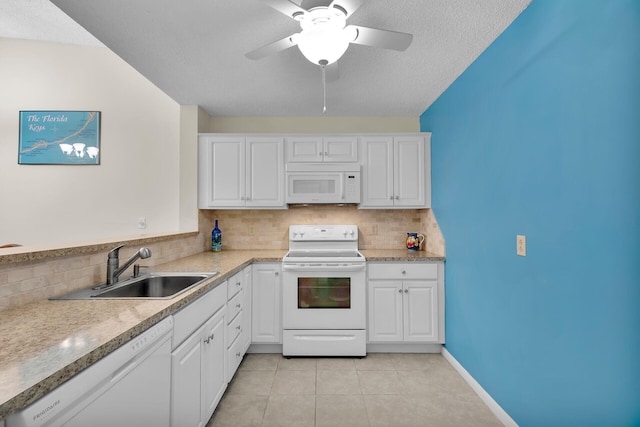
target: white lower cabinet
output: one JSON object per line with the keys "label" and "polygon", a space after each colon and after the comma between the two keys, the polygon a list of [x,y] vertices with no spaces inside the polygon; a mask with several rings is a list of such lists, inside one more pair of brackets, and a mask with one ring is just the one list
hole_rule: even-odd
{"label": "white lower cabinet", "polygon": [[[171,426],[179,427],[204,426],[212,415],[227,386],[227,380],[225,368],[226,344],[225,340],[226,286],[222,284],[183,309],[175,315],[177,329],[174,328],[174,345],[177,346],[172,353],[171,410]],[[189,335],[184,331],[191,331],[207,314],[209,318]],[[188,336],[183,342],[178,342],[183,336]]]}
{"label": "white lower cabinet", "polygon": [[370,343],[399,342],[428,343],[444,343],[444,299],[443,262],[419,263],[415,262],[409,263],[383,262],[368,264],[368,338]]}
{"label": "white lower cabinet", "polygon": [[252,324],[251,331],[253,343],[270,343],[277,344],[282,343],[281,292],[281,263],[258,263],[253,265],[252,308]]}

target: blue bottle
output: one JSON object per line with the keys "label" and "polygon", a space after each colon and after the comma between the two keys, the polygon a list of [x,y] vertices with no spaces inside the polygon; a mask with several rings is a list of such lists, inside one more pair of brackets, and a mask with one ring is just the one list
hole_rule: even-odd
{"label": "blue bottle", "polygon": [[215,252],[220,251],[221,251],[222,235],[221,231],[218,226],[218,219],[215,220],[215,225],[212,231],[212,239],[211,250]]}

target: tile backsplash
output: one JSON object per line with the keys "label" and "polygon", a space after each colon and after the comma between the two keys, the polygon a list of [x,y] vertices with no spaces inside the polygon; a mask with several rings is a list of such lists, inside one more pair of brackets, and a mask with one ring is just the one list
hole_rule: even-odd
{"label": "tile backsplash", "polygon": [[[445,244],[432,209],[398,210],[360,210],[353,206],[294,206],[287,210],[199,210],[199,233],[187,236],[180,236],[129,242],[114,242],[112,247],[119,243],[128,243],[121,251],[121,259],[127,259],[141,246],[148,246],[152,252],[152,257],[144,260],[143,265],[153,266],[201,252],[210,248],[211,231],[214,219],[218,219],[223,235],[223,250],[262,249],[288,249],[288,225],[293,224],[358,224],[360,238],[359,249],[405,249],[406,232],[420,232],[426,236],[426,243],[422,248],[436,255],[445,255]],[[6,309],[75,290],[103,281],[106,274],[107,249],[102,248],[75,254],[73,248],[60,250],[60,255],[37,260],[0,264],[0,310]]]}
{"label": "tile backsplash", "polygon": [[422,248],[437,255],[444,255],[445,247],[443,238],[432,210],[428,209],[378,210],[366,210],[351,206],[315,205],[313,206],[292,206],[286,210],[222,210],[202,211],[208,219],[209,233],[215,219],[219,219],[219,226],[223,234],[223,250],[260,249],[288,249],[288,227],[292,224],[358,224],[360,240],[359,249],[405,249],[406,232],[420,232],[426,236],[426,244]]}

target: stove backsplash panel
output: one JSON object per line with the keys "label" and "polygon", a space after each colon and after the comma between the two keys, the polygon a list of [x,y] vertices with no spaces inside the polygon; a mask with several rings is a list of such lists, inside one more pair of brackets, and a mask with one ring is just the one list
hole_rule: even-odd
{"label": "stove backsplash panel", "polygon": [[445,243],[432,209],[374,210],[360,210],[353,206],[314,205],[316,206],[292,206],[287,210],[204,210],[200,212],[209,222],[203,226],[212,228],[214,219],[218,219],[223,238],[223,250],[258,249],[288,249],[288,227],[292,224],[357,224],[359,229],[359,248],[364,250],[369,249],[405,249],[406,232],[420,232],[426,236],[426,243],[422,249],[439,256],[445,256]]}

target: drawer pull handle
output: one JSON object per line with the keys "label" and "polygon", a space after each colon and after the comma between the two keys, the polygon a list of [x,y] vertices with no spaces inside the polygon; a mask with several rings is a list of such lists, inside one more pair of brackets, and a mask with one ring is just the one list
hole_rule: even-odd
{"label": "drawer pull handle", "polygon": [[208,336],[204,341],[207,345],[208,344],[213,340],[214,340],[215,336],[215,334],[212,334]]}

